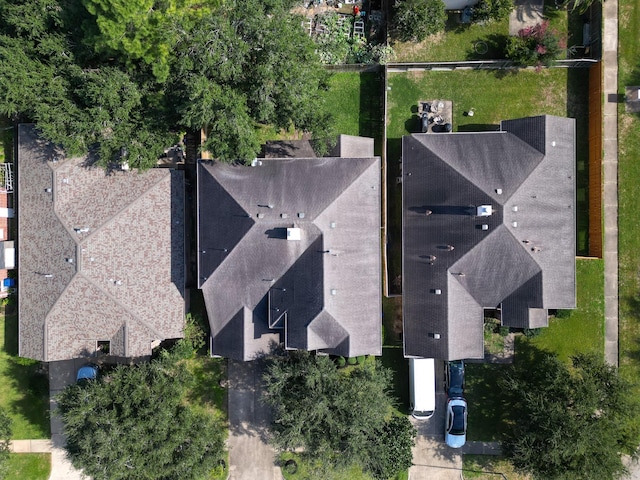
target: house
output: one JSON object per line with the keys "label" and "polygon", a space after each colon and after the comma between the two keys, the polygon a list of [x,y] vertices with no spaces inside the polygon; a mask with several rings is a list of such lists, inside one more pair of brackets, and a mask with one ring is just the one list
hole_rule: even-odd
{"label": "house", "polygon": [[548,309],[576,308],[575,256],[576,235],[575,168],[575,120],[551,116],[539,116],[501,122],[499,131],[468,133],[433,134],[415,134],[402,138],[403,240],[403,335],[405,356],[438,358],[448,360],[483,357],[483,314],[485,308],[500,309],[502,324],[509,327],[535,328],[548,326]]}
{"label": "house", "polygon": [[90,166],[86,158],[68,158],[52,144],[42,140],[33,125],[20,125],[18,131],[17,175],[19,355],[43,361],[53,361],[93,355],[100,351],[122,357],[141,357],[150,355],[153,347],[161,340],[181,337],[184,325],[185,264],[184,259],[184,181],[182,172],[168,169],[153,169],[144,173],[117,171],[106,173],[103,168]]}
{"label": "house", "polygon": [[[339,145],[339,156],[323,158],[272,158],[256,159],[251,167],[202,160],[197,166],[198,286],[203,293],[211,329],[212,354],[243,361],[251,360],[267,352],[276,344],[284,343],[286,349],[303,349],[350,357],[368,354],[381,355],[381,293],[380,224],[381,218],[380,159],[373,156],[373,140],[342,136]],[[268,148],[269,158],[275,153],[310,151],[297,147],[272,145]]]}

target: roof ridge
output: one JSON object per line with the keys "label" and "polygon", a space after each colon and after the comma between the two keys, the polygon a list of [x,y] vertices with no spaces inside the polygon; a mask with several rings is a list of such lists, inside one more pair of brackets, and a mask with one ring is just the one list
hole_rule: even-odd
{"label": "roof ridge", "polygon": [[[125,211],[129,210],[133,206],[139,203],[151,191],[164,181],[171,178],[171,169],[169,175],[160,177],[160,179],[153,183],[136,197],[133,201],[127,204],[122,208],[114,213],[98,227],[76,244],[81,245],[101,231],[108,225],[114,222],[117,217]],[[63,222],[63,226],[67,229],[67,227]]]}
{"label": "roof ridge", "polygon": [[[96,282],[89,277],[80,272],[76,274],[81,276],[94,286],[101,292],[107,296],[112,302],[116,304],[122,308],[135,320],[146,327],[150,331],[157,335],[162,336],[158,331],[148,325],[145,321],[141,320],[138,316],[131,312],[129,308],[119,300],[103,288]],[[63,296],[61,294],[60,298]]]}

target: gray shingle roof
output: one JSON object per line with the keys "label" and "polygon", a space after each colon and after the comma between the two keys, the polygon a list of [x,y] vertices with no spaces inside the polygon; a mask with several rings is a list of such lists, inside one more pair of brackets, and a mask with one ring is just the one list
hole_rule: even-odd
{"label": "gray shingle roof", "polygon": [[[415,134],[403,138],[403,298],[405,355],[448,359],[478,358],[483,356],[483,308],[502,307],[502,324],[517,327],[538,327],[547,325],[547,308],[575,308],[575,120],[557,117],[542,116],[502,122],[501,131],[491,132],[440,134]],[[492,205],[492,216],[478,216],[476,208],[481,205]]]}
{"label": "gray shingle roof", "polygon": [[[348,356],[381,353],[380,174],[380,158],[311,158],[307,159],[265,159],[259,167],[234,166],[211,162],[198,164],[198,193],[199,285],[203,292],[213,335],[213,353],[246,361],[268,350],[271,342],[285,341],[287,347],[322,351]],[[286,228],[300,228],[301,240],[286,240]]]}
{"label": "gray shingle roof", "polygon": [[182,172],[156,168],[142,174],[131,172],[113,172],[107,176],[102,168],[84,166],[84,158],[66,159],[50,144],[39,138],[33,125],[20,125],[18,135],[18,188],[19,348],[19,355],[44,361],[62,360],[95,353],[97,340],[110,340],[110,353],[119,356],[135,357],[149,355],[153,341],[181,337],[184,323],[184,185]]}

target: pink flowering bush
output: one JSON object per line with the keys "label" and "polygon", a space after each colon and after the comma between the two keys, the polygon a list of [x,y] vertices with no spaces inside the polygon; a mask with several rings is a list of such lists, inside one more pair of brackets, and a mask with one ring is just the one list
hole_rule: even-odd
{"label": "pink flowering bush", "polygon": [[526,66],[540,66],[544,65],[548,66],[559,57],[561,53],[566,47],[566,40],[559,35],[559,32],[549,28],[549,22],[546,20],[541,23],[520,30],[517,36],[509,37],[506,48],[506,57],[512,60],[519,65]]}

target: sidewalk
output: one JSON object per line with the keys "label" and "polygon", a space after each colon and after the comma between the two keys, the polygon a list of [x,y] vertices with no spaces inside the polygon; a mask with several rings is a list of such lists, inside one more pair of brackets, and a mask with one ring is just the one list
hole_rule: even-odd
{"label": "sidewalk", "polygon": [[52,444],[51,440],[40,439],[38,440],[12,440],[9,445],[9,450],[13,453],[52,453]]}
{"label": "sidewalk", "polygon": [[617,98],[618,82],[618,59],[617,55],[618,41],[618,0],[607,0],[603,5],[603,61],[604,91],[603,124],[604,134],[603,145],[604,155],[603,164],[604,180],[604,277],[605,315],[605,359],[610,365],[618,366],[618,192],[617,181],[618,171],[617,112],[618,106],[617,101],[610,101],[610,98]]}

